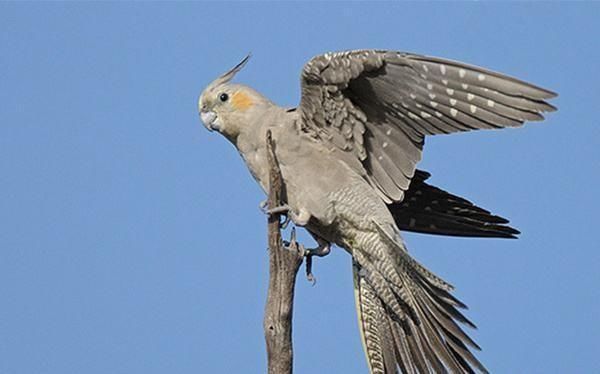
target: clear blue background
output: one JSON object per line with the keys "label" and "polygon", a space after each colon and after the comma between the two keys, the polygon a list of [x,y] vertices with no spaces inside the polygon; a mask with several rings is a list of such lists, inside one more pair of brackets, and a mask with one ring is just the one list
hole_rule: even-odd
{"label": "clear blue background", "polygon": [[[0,4],[0,374],[84,373],[260,373],[266,371],[262,324],[267,275],[265,220],[257,205],[264,198],[235,151],[224,139],[203,129],[197,114],[197,98],[203,87],[251,51],[254,57],[237,79],[254,87],[282,105],[295,106],[299,99],[299,70],[311,56],[332,50],[363,48],[397,49],[456,59],[498,70],[557,91],[561,96],[553,102],[561,109],[544,121],[519,129],[429,138],[421,167],[433,173],[432,182],[509,218],[524,233],[519,240],[460,239],[407,235],[408,246],[417,258],[457,287],[457,295],[471,307],[467,314],[481,329],[471,332],[484,350],[478,355],[493,373],[600,373],[600,249],[598,231],[600,151],[599,4],[514,4],[438,3],[310,3],[298,4],[254,3]],[[338,249],[315,264],[316,287],[299,278],[294,321],[295,373],[366,373],[366,367],[356,325],[349,255]]]}

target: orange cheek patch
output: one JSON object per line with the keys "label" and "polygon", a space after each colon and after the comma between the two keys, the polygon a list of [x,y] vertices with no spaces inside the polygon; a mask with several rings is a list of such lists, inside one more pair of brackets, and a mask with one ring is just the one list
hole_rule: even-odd
{"label": "orange cheek patch", "polygon": [[253,103],[250,97],[246,94],[242,92],[237,92],[233,94],[232,99],[232,105],[238,110],[245,110],[249,108],[253,105]]}

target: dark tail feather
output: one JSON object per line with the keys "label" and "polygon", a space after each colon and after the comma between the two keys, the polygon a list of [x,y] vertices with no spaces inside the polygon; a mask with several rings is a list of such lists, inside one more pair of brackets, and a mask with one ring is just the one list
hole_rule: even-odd
{"label": "dark tail feather", "polygon": [[424,182],[431,176],[426,172],[417,170],[402,202],[390,204],[389,208],[400,230],[439,235],[470,237],[485,237],[514,238],[521,232],[505,224],[510,223],[506,219],[492,214],[488,211],[478,207],[469,201],[440,189]]}

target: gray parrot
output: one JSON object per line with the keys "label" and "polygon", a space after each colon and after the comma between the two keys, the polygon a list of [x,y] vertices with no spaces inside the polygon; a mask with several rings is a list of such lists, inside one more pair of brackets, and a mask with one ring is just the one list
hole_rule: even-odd
{"label": "gray parrot", "polygon": [[453,287],[410,256],[401,235],[402,230],[444,235],[484,237],[513,237],[520,232],[506,225],[508,221],[463,199],[426,183],[429,174],[417,169],[426,136],[482,129],[517,127],[528,121],[543,120],[542,113],[557,110],[545,101],[556,96],[553,92],[495,72],[449,60],[402,52],[379,50],[357,50],[320,55],[310,60],[301,72],[301,102],[297,108],[289,109],[278,106],[252,88],[230,82],[249,57],[210,84],[201,94],[198,105],[201,118],[206,127],[223,135],[236,147],[256,181],[267,192],[269,183],[265,133],[270,129],[285,188],[285,206],[269,208],[269,212],[285,212],[294,224],[305,228],[320,245],[307,255],[326,255],[332,243],[343,248],[352,256],[356,304],[363,345],[371,373],[437,373],[488,372],[470,350],[480,348],[462,329],[460,325],[475,327],[459,310],[467,306],[450,294]]}

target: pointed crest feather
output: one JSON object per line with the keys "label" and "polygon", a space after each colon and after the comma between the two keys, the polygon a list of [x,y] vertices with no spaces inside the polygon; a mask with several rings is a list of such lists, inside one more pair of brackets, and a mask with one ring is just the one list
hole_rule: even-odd
{"label": "pointed crest feather", "polygon": [[245,58],[234,67],[222,75],[214,81],[212,85],[215,86],[227,83],[244,67],[252,55],[249,53]]}

